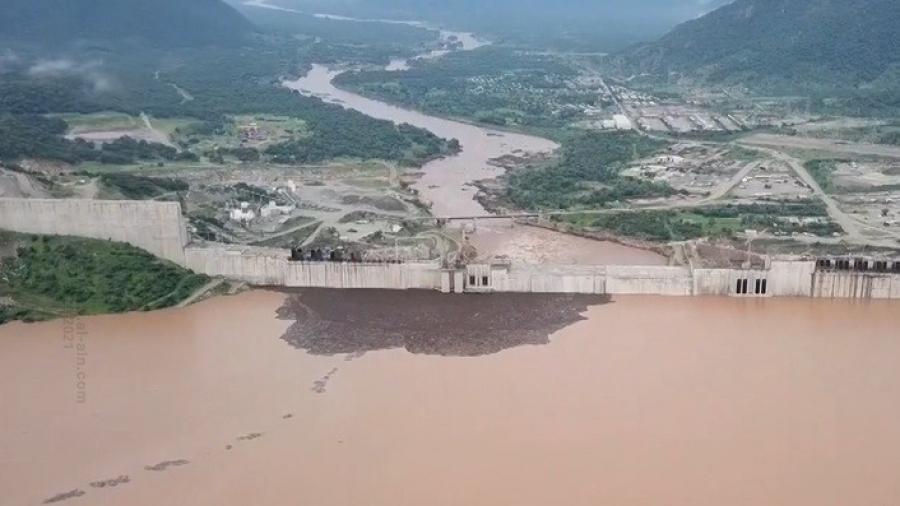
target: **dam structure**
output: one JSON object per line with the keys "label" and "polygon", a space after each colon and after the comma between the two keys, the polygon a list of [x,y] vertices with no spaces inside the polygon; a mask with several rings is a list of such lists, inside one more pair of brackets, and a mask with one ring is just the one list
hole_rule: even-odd
{"label": "dam structure", "polygon": [[98,239],[107,239],[130,244],[178,264],[184,264],[184,249],[188,242],[188,234],[178,202],[85,200],[79,199],[38,199],[0,198],[0,229],[23,233],[46,235],[67,235]]}
{"label": "dam structure", "polygon": [[715,268],[703,266],[548,265],[497,262],[447,266],[439,262],[376,263],[364,262],[292,261],[291,250],[216,243],[190,244],[180,205],[172,202],[24,199],[0,198],[0,229],[32,234],[77,236],[125,242],[199,273],[243,281],[258,286],[335,288],[340,289],[418,289],[437,290],[447,293],[559,293],[582,294],[695,296],[852,298],[857,299],[900,299],[900,258],[831,257],[825,258],[794,257],[768,258],[750,265]]}

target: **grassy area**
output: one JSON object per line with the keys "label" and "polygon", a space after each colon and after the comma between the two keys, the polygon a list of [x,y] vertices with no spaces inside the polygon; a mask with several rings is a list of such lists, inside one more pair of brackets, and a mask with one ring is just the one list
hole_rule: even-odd
{"label": "grassy area", "polygon": [[682,213],[661,211],[645,211],[643,212],[627,212],[598,215],[581,215],[565,216],[565,221],[574,225],[579,228],[589,230],[604,230],[621,236],[632,237],[647,240],[665,242],[691,239],[705,236],[703,226],[695,221],[680,218]]}
{"label": "grassy area", "polygon": [[198,275],[129,245],[107,241],[67,237],[32,236],[0,232],[0,323],[16,319],[31,321],[72,314],[96,314],[158,309],[175,305],[188,297],[209,280],[206,276]]}
{"label": "grassy area", "polygon": [[733,237],[748,229],[763,230],[776,235],[788,235],[798,233],[805,233],[822,236],[829,236],[841,229],[828,219],[824,206],[819,203],[800,203],[732,205],[667,211],[638,211],[601,214],[586,214],[566,216],[562,219],[578,228],[585,230],[601,230],[624,236],[660,242],[681,241],[705,237]]}
{"label": "grassy area", "polygon": [[165,134],[171,138],[180,130],[200,123],[200,121],[192,118],[160,118],[152,117],[150,120],[153,128]]}
{"label": "grassy area", "polygon": [[124,173],[104,174],[99,177],[103,188],[126,200],[143,200],[156,198],[166,194],[186,191],[190,188],[187,183],[182,180],[170,178],[153,178]]}
{"label": "grassy area", "polygon": [[563,142],[562,157],[558,163],[514,173],[509,179],[507,196],[514,205],[527,209],[584,209],[604,207],[614,202],[642,198],[673,195],[675,191],[669,185],[620,176],[620,173],[630,161],[648,156],[664,148],[666,143],[629,132],[611,133],[584,133],[571,136]]}
{"label": "grassy area", "polygon": [[807,130],[803,132],[803,136],[838,139],[854,142],[881,144],[900,145],[900,122],[894,120],[883,125],[877,125],[860,127],[840,128],[816,130]]}
{"label": "grassy area", "polygon": [[560,129],[587,118],[584,112],[587,107],[613,109],[611,101],[603,102],[595,91],[573,89],[571,85],[580,73],[576,66],[556,55],[531,53],[500,45],[491,45],[472,51],[452,53],[438,59],[413,61],[410,69],[398,72],[382,70],[344,73],[336,79],[338,85],[388,102],[418,109],[441,116],[463,119],[493,126],[530,131],[534,128]]}
{"label": "grassy area", "polygon": [[762,155],[757,151],[739,146],[733,146],[723,155],[723,159],[737,161],[748,162],[761,159]]}
{"label": "grassy area", "polygon": [[823,190],[827,193],[832,193],[836,190],[831,177],[838,164],[843,162],[841,160],[829,159],[813,159],[804,163],[804,167],[809,171],[812,176]]}
{"label": "grassy area", "polygon": [[[119,112],[110,112],[87,113],[86,114],[70,113],[50,115],[60,118],[68,125],[70,134],[83,134],[93,132],[116,131],[124,131],[145,129],[146,125],[140,117]],[[155,129],[167,135],[171,136],[179,129],[198,123],[198,120],[190,118],[151,118],[150,122]]]}
{"label": "grassy area", "polygon": [[105,131],[131,130],[144,127],[142,121],[138,118],[127,114],[116,112],[100,112],[102,113],[84,114],[63,114],[57,115],[67,123],[70,133],[77,134],[89,132]]}
{"label": "grassy area", "polygon": [[178,144],[199,154],[221,148],[251,147],[261,149],[274,144],[299,140],[309,137],[311,133],[307,123],[301,119],[292,117],[260,114],[261,115],[239,115],[231,117],[212,128],[198,123],[183,125],[172,130],[173,137]]}

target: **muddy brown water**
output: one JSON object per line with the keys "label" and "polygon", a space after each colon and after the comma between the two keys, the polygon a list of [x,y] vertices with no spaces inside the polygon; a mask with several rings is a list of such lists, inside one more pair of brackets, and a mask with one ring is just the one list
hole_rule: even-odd
{"label": "muddy brown water", "polygon": [[[398,332],[419,341],[451,331],[491,339],[493,326],[514,319],[498,332],[527,327],[531,318],[555,333],[544,344],[510,341],[487,355],[462,357],[410,352],[403,347],[349,347],[347,354],[312,354],[282,339],[295,323],[282,317],[291,300],[285,293],[256,291],[162,312],[83,318],[68,330],[64,321],[0,326],[0,504],[36,504],[57,496],[64,505],[252,504],[394,505],[547,505],[883,505],[899,503],[900,421],[900,315],[896,304],[877,302],[630,297],[601,300],[518,301],[511,307],[494,307],[479,297],[370,292],[351,298],[324,297],[313,309],[322,319],[342,324],[321,327],[317,338],[341,342],[349,333],[382,335],[392,306]],[[445,303],[452,317],[437,319],[433,334],[423,333],[422,315],[434,314]]]}

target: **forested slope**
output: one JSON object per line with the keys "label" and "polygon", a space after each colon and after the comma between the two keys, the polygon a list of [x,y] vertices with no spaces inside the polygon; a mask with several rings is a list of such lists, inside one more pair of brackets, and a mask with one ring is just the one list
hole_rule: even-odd
{"label": "forested slope", "polygon": [[698,19],[684,23],[656,42],[639,46],[624,52],[621,56],[635,71],[666,75],[672,72],[720,82],[741,82],[749,85],[776,82],[840,87],[896,85],[900,77],[900,3],[895,0],[738,0]]}

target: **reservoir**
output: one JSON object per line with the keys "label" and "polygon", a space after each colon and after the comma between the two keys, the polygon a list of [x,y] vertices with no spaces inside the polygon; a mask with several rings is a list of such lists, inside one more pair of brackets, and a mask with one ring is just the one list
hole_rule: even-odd
{"label": "reservoir", "polygon": [[0,491],[4,504],[34,504],[78,490],[85,495],[59,500],[63,504],[172,504],[475,505],[520,504],[715,505],[726,504],[811,506],[900,503],[896,472],[900,447],[899,317],[894,303],[787,299],[617,297],[613,299],[531,296],[459,296],[412,292],[274,292],[257,290],[180,309],[0,327]]}

